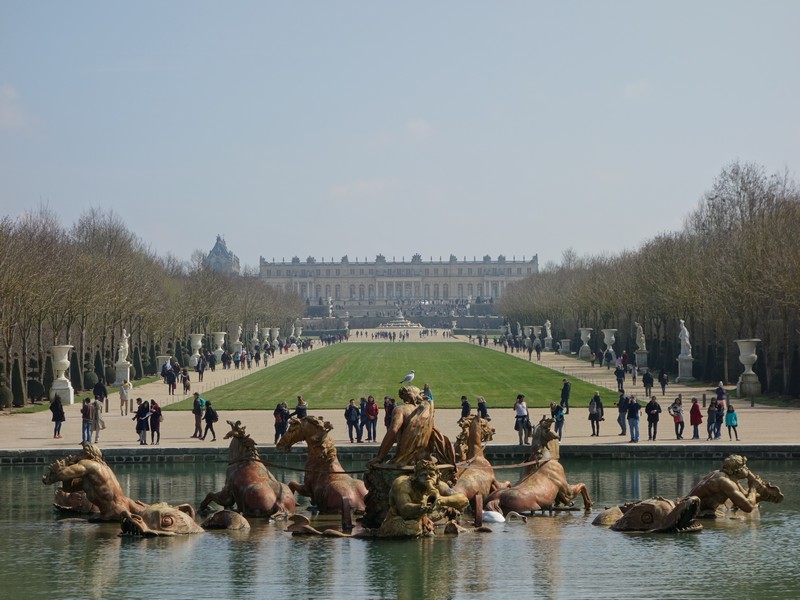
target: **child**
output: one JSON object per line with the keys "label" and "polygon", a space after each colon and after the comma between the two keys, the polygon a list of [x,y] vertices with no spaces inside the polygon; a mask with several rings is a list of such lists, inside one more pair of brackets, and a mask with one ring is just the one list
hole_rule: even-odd
{"label": "child", "polygon": [[183,368],[181,372],[181,381],[183,385],[183,391],[186,395],[190,390],[190,378],[187,369]]}
{"label": "child", "polygon": [[738,426],[738,416],[733,406],[729,401],[725,418],[725,423],[727,427],[729,435],[729,439],[731,439],[731,428],[736,436],[736,441],[739,441],[737,428]]}

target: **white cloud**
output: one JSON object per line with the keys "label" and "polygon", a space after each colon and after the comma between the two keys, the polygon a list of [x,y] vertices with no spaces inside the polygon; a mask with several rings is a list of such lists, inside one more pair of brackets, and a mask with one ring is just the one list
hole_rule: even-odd
{"label": "white cloud", "polygon": [[21,105],[19,95],[16,89],[7,83],[0,86],[0,130],[20,129],[24,127],[26,123],[25,113]]}
{"label": "white cloud", "polygon": [[639,102],[645,100],[649,95],[649,84],[647,80],[643,79],[638,81],[626,83],[623,89],[623,97],[626,101],[633,102]]}

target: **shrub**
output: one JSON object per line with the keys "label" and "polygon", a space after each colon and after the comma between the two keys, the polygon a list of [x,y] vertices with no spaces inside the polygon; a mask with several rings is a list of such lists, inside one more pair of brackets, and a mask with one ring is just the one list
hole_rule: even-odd
{"label": "shrub", "polygon": [[69,378],[72,386],[76,392],[82,390],[82,375],[78,359],[77,352],[73,351],[70,359]]}
{"label": "shrub", "polygon": [[13,397],[12,391],[8,386],[8,379],[5,374],[5,366],[4,361],[0,361],[0,408],[8,408],[12,405]]}
{"label": "shrub", "polygon": [[158,363],[156,357],[158,353],[155,344],[151,344],[149,348],[149,352],[148,363],[146,373],[149,375],[157,375]]}
{"label": "shrub", "polygon": [[138,380],[142,379],[144,373],[144,369],[142,361],[142,356],[139,347],[135,345],[133,355],[134,379]]}
{"label": "shrub", "polygon": [[92,390],[99,380],[95,372],[93,371],[85,371],[84,374],[84,389],[88,390]]}
{"label": "shrub", "polygon": [[11,389],[13,398],[13,406],[18,407],[24,406],[25,400],[25,391],[23,383],[24,379],[22,375],[22,370],[20,361],[18,357],[15,357],[12,367]]}
{"label": "shrub", "polygon": [[42,401],[46,396],[44,385],[36,379],[31,379],[27,381],[27,394],[31,401]]}
{"label": "shrub", "polygon": [[115,382],[116,376],[116,372],[115,368],[109,366],[105,368],[104,382],[107,386],[111,385]]}
{"label": "shrub", "polygon": [[99,349],[95,352],[94,363],[94,372],[99,379],[104,377],[104,367],[101,355]]}
{"label": "shrub", "polygon": [[42,381],[46,394],[49,398],[50,391],[54,380],[54,372],[51,355],[48,353],[45,359],[45,367]]}

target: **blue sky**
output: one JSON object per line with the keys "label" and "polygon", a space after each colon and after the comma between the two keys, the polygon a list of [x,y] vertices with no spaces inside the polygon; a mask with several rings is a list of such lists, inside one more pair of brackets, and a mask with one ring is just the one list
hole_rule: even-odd
{"label": "blue sky", "polygon": [[585,255],[634,248],[657,232],[677,229],[724,165],[735,159],[760,163],[769,171],[800,170],[800,2],[328,2],[29,2],[6,0],[0,4],[0,213],[15,216],[44,202],[68,224],[89,207],[112,208],[154,249],[188,259],[193,249],[209,250],[219,232],[245,265],[257,266],[258,258],[372,258],[380,252],[391,258],[504,255],[558,261],[566,247]]}

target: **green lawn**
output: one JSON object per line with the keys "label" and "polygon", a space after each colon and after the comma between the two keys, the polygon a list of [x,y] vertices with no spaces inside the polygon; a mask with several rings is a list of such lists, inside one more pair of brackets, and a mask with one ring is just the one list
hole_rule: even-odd
{"label": "green lawn", "polygon": [[[461,394],[468,396],[474,411],[476,395],[484,395],[489,408],[512,408],[517,394],[524,393],[529,407],[542,407],[559,400],[563,374],[512,356],[465,344],[407,343],[341,344],[304,354],[203,394],[219,409],[273,409],[279,401],[286,401],[292,409],[298,394],[305,396],[311,408],[344,408],[349,399],[373,394],[381,406],[384,394],[398,397],[399,381],[413,368],[417,373],[413,384],[421,388],[425,382],[431,386],[437,406],[448,408],[459,408]],[[578,380],[572,380],[571,405],[586,407],[596,387]],[[164,410],[187,409],[192,406],[191,397]],[[606,402],[610,406],[613,394],[609,393]]]}

